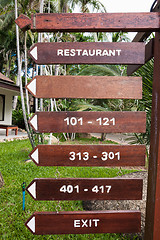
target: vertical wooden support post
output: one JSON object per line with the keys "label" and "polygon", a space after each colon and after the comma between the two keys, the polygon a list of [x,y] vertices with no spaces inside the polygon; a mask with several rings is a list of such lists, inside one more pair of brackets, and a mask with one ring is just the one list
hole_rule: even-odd
{"label": "vertical wooden support post", "polygon": [[148,191],[147,200],[146,217],[145,236],[144,240],[156,240],[160,239],[160,33],[157,32],[155,36],[154,55],[154,68],[153,83],[152,102],[152,106],[151,129],[151,137],[150,152],[148,178]]}

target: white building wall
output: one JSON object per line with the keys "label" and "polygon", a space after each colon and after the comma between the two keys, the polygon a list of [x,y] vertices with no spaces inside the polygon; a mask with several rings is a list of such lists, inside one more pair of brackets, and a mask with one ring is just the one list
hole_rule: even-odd
{"label": "white building wall", "polygon": [[19,95],[17,94],[13,91],[1,88],[0,89],[0,94],[5,95],[5,106],[4,117],[4,121],[0,121],[0,124],[3,124],[12,125],[12,100],[14,95]]}

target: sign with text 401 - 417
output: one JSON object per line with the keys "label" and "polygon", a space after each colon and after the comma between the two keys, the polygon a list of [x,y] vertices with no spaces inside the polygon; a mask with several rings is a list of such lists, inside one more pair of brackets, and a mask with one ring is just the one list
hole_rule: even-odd
{"label": "sign with text 401 - 417", "polygon": [[141,179],[129,179],[123,178],[125,179],[99,178],[64,178],[60,179],[48,178],[47,179],[39,178],[40,179],[35,179],[31,182],[27,188],[28,193],[36,200],[141,200],[142,196],[143,180]]}

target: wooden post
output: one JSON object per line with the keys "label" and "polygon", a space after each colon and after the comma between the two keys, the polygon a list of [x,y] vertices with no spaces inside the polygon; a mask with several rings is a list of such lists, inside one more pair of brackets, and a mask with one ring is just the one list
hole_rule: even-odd
{"label": "wooden post", "polygon": [[154,70],[153,83],[152,106],[151,128],[151,132],[150,155],[149,162],[148,181],[148,191],[147,198],[146,215],[145,236],[144,240],[156,240],[160,239],[160,33],[157,32],[155,36],[154,57]]}

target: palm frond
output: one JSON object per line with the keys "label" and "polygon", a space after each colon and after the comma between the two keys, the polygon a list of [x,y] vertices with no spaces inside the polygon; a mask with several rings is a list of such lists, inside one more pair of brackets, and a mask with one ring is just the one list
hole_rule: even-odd
{"label": "palm frond", "polygon": [[108,65],[87,65],[89,66],[84,66],[86,67],[82,69],[78,75],[89,75],[93,76],[91,75],[100,76],[113,76],[120,75],[120,69],[118,69],[118,67],[114,65],[106,66]]}

